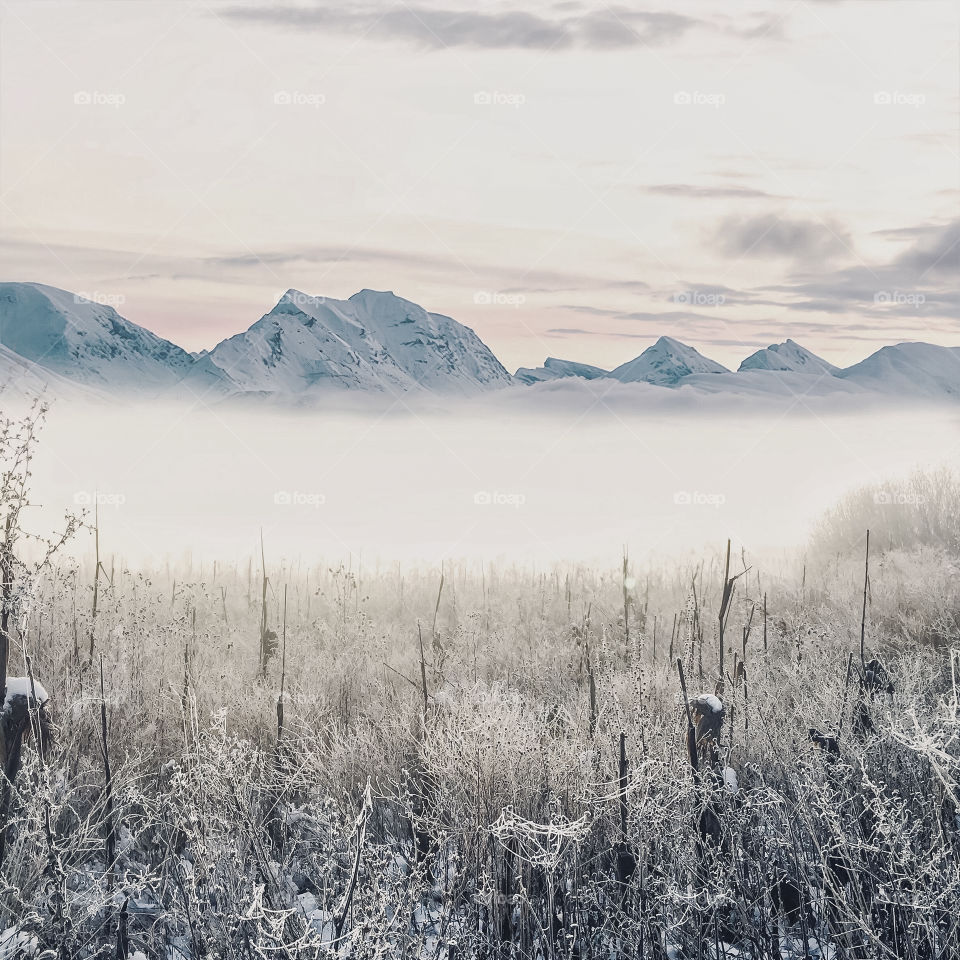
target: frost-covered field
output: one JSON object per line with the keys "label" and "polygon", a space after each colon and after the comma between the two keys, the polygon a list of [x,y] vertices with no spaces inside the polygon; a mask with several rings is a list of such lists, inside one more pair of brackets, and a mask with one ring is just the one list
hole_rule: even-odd
{"label": "frost-covered field", "polygon": [[[720,676],[720,613],[727,558],[721,549],[678,564],[628,557],[620,568],[469,566],[375,568],[273,560],[270,552],[231,561],[131,565],[101,548],[100,566],[59,551],[36,576],[20,558],[37,553],[22,537],[9,550],[10,674],[33,675],[9,681],[3,717],[4,762],[11,777],[0,901],[1,956],[310,957],[933,957],[956,956],[960,887],[956,651],[960,634],[958,482],[942,473],[850,497],[822,524],[809,548],[777,563],[732,551]],[[5,508],[21,505],[16,437],[6,436]],[[863,660],[860,654],[866,525],[873,525]],[[17,772],[18,731],[26,731]]]}

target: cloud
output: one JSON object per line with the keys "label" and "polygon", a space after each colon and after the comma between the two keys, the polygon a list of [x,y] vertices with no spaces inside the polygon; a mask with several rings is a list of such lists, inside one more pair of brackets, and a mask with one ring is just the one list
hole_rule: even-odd
{"label": "cloud", "polygon": [[935,132],[931,131],[908,134],[899,134],[888,138],[899,142],[914,143],[939,149],[943,148],[955,150],[957,142],[957,131],[951,131]]}
{"label": "cloud", "polygon": [[[74,278],[59,281],[66,287],[89,288],[96,281],[120,284],[155,281],[180,281],[225,282],[235,286],[273,284],[279,291],[300,283],[316,294],[332,293],[326,286],[341,287],[342,267],[362,268],[367,285],[377,287],[384,275],[402,269],[405,275],[420,278],[425,274],[465,288],[468,301],[479,288],[501,292],[546,295],[616,291],[641,296],[650,292],[650,285],[640,279],[618,280],[607,274],[529,268],[517,263],[473,261],[466,272],[462,258],[420,250],[370,246],[309,245],[297,248],[270,248],[227,250],[219,254],[195,256],[189,251],[174,255],[72,243],[40,242],[32,238],[0,237],[0,251],[10,279],[45,280],[37,272],[36,263],[71,264]],[[140,268],[132,274],[131,262]]]}
{"label": "cloud", "polygon": [[[560,274],[547,271],[531,271],[515,270],[526,282],[521,285],[501,288],[499,292],[506,294],[516,293],[549,295],[562,293],[579,292],[587,290],[613,290],[645,296],[651,289],[649,284],[642,281],[616,281],[594,276],[578,275],[568,273]],[[505,271],[508,276],[511,271]]]}
{"label": "cloud", "polygon": [[761,17],[753,25],[741,27],[735,27],[731,30],[735,35],[744,39],[772,39],[785,40],[784,25],[784,17],[772,15]]}
{"label": "cloud", "polygon": [[786,294],[789,298],[780,305],[790,310],[844,313],[867,311],[876,318],[918,316],[946,318],[955,323],[960,309],[960,219],[946,224],[925,224],[882,232],[887,235],[916,239],[914,243],[886,264],[858,265],[834,271],[812,271],[794,274],[785,283],[761,288],[769,292]]}
{"label": "cloud", "polygon": [[605,335],[595,330],[588,330],[580,328],[551,328],[546,331],[547,335],[556,336],[582,336]]}
{"label": "cloud", "polygon": [[731,216],[724,219],[716,230],[714,238],[723,254],[727,257],[769,259],[786,258],[798,260],[808,260],[832,258],[851,251],[852,241],[847,230],[837,222],[787,218],[770,213],[751,217]]}
{"label": "cloud", "polygon": [[605,317],[625,321],[656,324],[681,321],[696,325],[701,325],[705,324],[710,327],[714,327],[719,323],[726,323],[720,315],[712,315],[686,310],[644,311],[626,311],[579,304],[563,304],[557,308],[587,316]]}
{"label": "cloud", "polygon": [[[810,255],[822,238],[810,243],[808,233],[816,234],[814,221],[788,221],[789,229],[776,238],[777,250],[789,249],[791,257],[803,253],[783,282],[742,291],[707,282],[687,283],[678,278],[675,287],[655,289],[649,295],[668,300],[676,308],[679,294],[685,294],[687,309],[626,311],[585,304],[565,304],[560,308],[585,318],[607,319],[622,329],[583,331],[583,335],[641,339],[682,324],[678,337],[695,336],[704,342],[718,343],[718,324],[740,323],[741,317],[729,308],[777,308],[777,321],[750,320],[750,325],[773,322],[782,329],[770,336],[771,341],[789,336],[838,337],[853,341],[876,342],[886,337],[885,330],[895,328],[895,336],[946,342],[960,334],[960,219],[948,223],[928,222],[879,231],[879,235],[899,242],[890,260],[833,268]],[[777,226],[776,218],[755,218],[744,221],[755,231]],[[577,330],[555,327],[550,336],[582,335]],[[740,245],[756,240],[755,236],[736,235]],[[634,332],[624,332],[622,325],[637,326]],[[712,304],[709,309],[696,309],[701,302]],[[783,321],[784,311],[797,320]]]}
{"label": "cloud", "polygon": [[674,184],[656,184],[645,186],[644,191],[651,194],[675,197],[684,197],[696,199],[729,198],[749,199],[754,198],[768,198],[783,199],[776,195],[757,189],[745,187],[713,185]]}
{"label": "cloud", "polygon": [[634,333],[614,331],[615,332],[592,330],[587,330],[579,328],[551,328],[546,331],[546,335],[554,337],[579,336],[598,336],[606,338],[613,338],[636,339],[650,340],[650,334],[644,333]]}
{"label": "cloud", "polygon": [[960,278],[960,219],[942,227],[930,227],[914,246],[903,252],[893,264],[896,268],[917,274],[916,281],[921,282],[925,280],[951,280],[955,282]]}
{"label": "cloud", "polygon": [[596,11],[576,20],[568,21],[571,27],[579,35],[580,45],[597,49],[642,45],[659,45],[680,39],[697,21],[683,15],[671,12],[650,12],[630,11],[621,7],[610,7],[602,11]]}
{"label": "cloud", "polygon": [[784,28],[785,16],[774,14],[764,14],[756,12],[751,14],[732,16],[722,16],[717,18],[717,23],[722,31],[736,37],[752,40],[762,39],[785,40]]}
{"label": "cloud", "polygon": [[797,311],[840,314],[846,312],[847,307],[835,300],[831,299],[822,299],[820,300],[808,300],[790,303],[786,305],[789,309]]}
{"label": "cloud", "polygon": [[677,40],[699,22],[689,17],[669,11],[635,11],[622,7],[609,7],[600,11],[562,15],[552,18],[520,10],[485,11],[440,9],[423,6],[399,5],[334,6],[320,3],[307,6],[277,5],[238,5],[226,8],[225,15],[235,19],[259,22],[292,29],[311,29],[358,33],[382,39],[400,39],[426,49],[465,47],[484,49],[503,49],[518,48],[550,51],[576,47],[600,50],[640,46],[656,46]]}
{"label": "cloud", "polygon": [[295,266],[361,262],[379,262],[405,265],[428,266],[436,268],[448,267],[453,262],[452,258],[430,257],[401,250],[368,247],[360,248],[328,246],[315,246],[292,250],[265,250],[204,257],[203,264],[220,269],[243,269],[261,267],[291,267]]}
{"label": "cloud", "polygon": [[899,240],[902,239],[914,239],[927,235],[930,229],[926,224],[922,225],[907,226],[873,231],[873,235],[889,239]]}

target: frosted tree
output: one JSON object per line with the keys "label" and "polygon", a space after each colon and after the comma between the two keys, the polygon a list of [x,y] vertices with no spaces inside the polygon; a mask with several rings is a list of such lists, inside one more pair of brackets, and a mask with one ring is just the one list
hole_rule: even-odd
{"label": "frosted tree", "polygon": [[[61,532],[49,538],[29,533],[23,527],[23,513],[30,506],[29,493],[31,467],[39,431],[48,408],[36,401],[27,414],[20,418],[0,417],[0,521],[2,525],[0,544],[0,685],[5,692],[0,721],[0,764],[3,774],[0,798],[0,863],[4,854],[12,787],[20,767],[24,738],[33,729],[42,753],[50,734],[46,691],[33,673],[25,640],[25,626],[39,580],[54,556],[78,529],[81,520],[68,514]],[[11,651],[18,646],[25,668],[25,676],[10,676]]]}

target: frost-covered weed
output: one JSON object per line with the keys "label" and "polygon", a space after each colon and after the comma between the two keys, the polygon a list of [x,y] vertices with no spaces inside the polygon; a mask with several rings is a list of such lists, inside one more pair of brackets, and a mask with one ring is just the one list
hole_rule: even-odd
{"label": "frost-covered weed", "polygon": [[[830,955],[937,957],[958,937],[958,708],[949,646],[956,647],[960,592],[951,554],[927,549],[878,553],[872,566],[867,645],[894,681],[894,692],[872,692],[847,673],[848,653],[858,651],[862,560],[856,551],[814,564],[753,569],[738,585],[726,630],[728,675],[718,689],[715,624],[721,571],[718,557],[689,570],[657,569],[638,574],[627,644],[620,577],[581,568],[544,573],[448,567],[434,630],[439,572],[269,568],[267,626],[283,638],[282,591],[287,591],[286,639],[260,677],[260,573],[246,565],[132,571],[118,559],[100,583],[93,664],[74,638],[90,635],[92,569],[64,564],[48,571],[19,637],[50,697],[57,735],[45,769],[30,748],[16,788],[0,915],[13,943],[85,957],[104,951],[192,957],[343,956],[571,956],[630,953],[637,957],[751,956]],[[676,659],[684,660],[690,695],[717,695],[725,706],[716,771],[689,768]],[[113,810],[108,814],[101,743],[99,656],[103,655]],[[836,753],[811,743],[809,729],[837,739]],[[373,807],[362,831],[357,824],[369,780]],[[106,861],[109,823],[117,837],[114,863]],[[283,730],[278,740],[277,702],[282,686]],[[716,819],[716,830],[704,833],[704,810]],[[628,769],[618,768],[622,732]],[[871,728],[854,724],[864,710]]]}

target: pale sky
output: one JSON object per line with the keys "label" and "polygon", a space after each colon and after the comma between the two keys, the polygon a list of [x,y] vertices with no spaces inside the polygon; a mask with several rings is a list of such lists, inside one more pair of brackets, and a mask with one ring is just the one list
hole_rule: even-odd
{"label": "pale sky", "polygon": [[673,335],[730,366],[760,346],[791,337],[839,364],[853,363],[885,343],[915,339],[960,346],[960,7],[951,0],[797,0],[606,5],[576,2],[533,4],[372,0],[361,4],[2,0],[0,12],[0,221],[4,279],[45,282],[115,304],[121,314],[192,350],[207,347],[257,321],[288,287],[342,299],[362,288],[387,289],[473,327],[509,369],[539,365],[547,355],[612,366],[630,359],[661,334]]}

